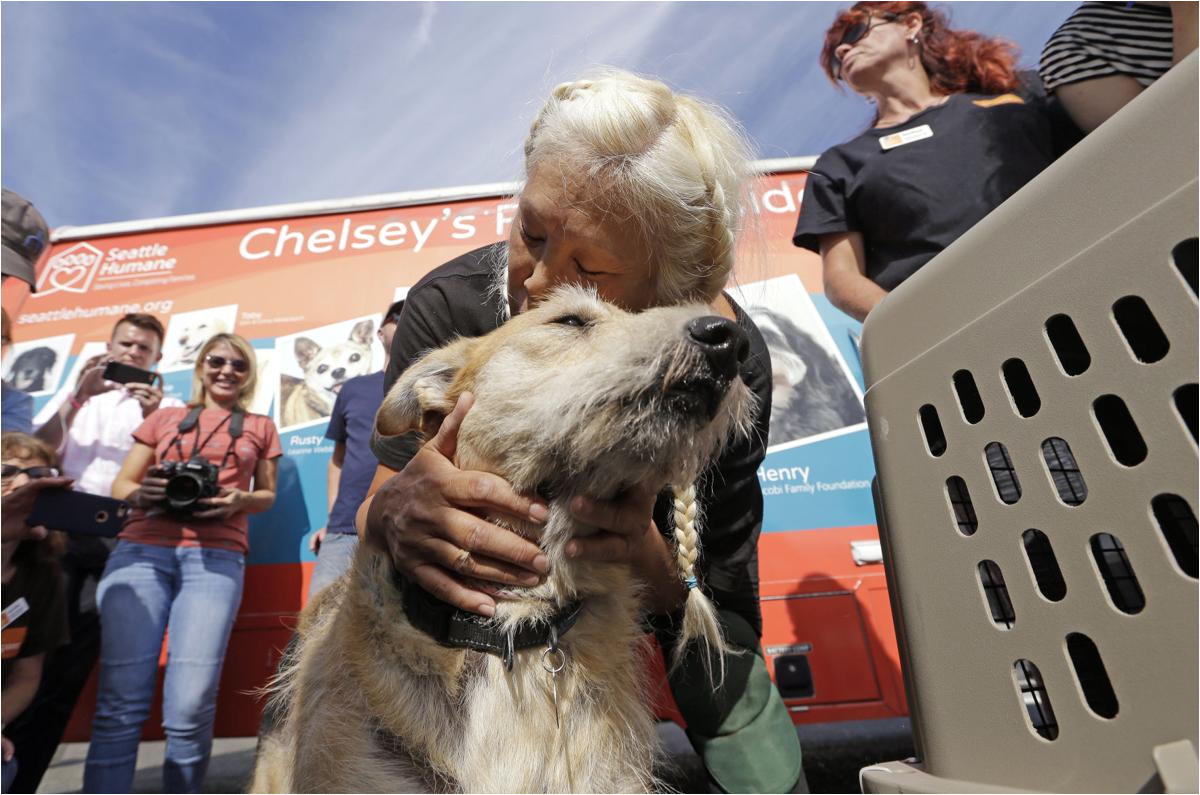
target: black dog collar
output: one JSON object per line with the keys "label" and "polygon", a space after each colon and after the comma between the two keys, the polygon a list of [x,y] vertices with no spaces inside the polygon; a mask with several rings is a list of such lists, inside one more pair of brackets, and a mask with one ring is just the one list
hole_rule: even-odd
{"label": "black dog collar", "polygon": [[406,581],[397,574],[396,583],[402,592],[404,611],[410,623],[434,639],[440,645],[459,648],[467,648],[499,656],[504,660],[507,669],[511,671],[515,650],[556,645],[558,641],[576,622],[582,612],[583,602],[577,601],[563,606],[546,622],[539,621],[522,624],[514,631],[507,631],[495,625],[492,619],[456,608],[438,599],[420,587]]}

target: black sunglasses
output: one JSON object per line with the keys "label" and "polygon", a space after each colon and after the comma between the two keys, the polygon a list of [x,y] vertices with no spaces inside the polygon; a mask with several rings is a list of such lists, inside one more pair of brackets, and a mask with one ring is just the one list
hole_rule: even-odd
{"label": "black sunglasses", "polygon": [[249,366],[246,360],[240,359],[227,358],[217,355],[208,354],[205,358],[206,365],[216,370],[221,370],[227,363],[236,373],[244,373],[248,371]]}
{"label": "black sunglasses", "polygon": [[4,479],[11,479],[22,473],[26,475],[31,479],[36,479],[58,477],[61,473],[57,468],[49,466],[38,466],[23,468],[15,465],[5,464],[0,467],[0,476]]}
{"label": "black sunglasses", "polygon": [[876,26],[872,24],[875,19],[881,20],[880,24],[897,21],[900,17],[888,11],[877,15],[868,17],[847,27],[838,43],[833,49],[834,54],[832,63],[835,77],[840,77],[841,59],[836,54],[836,50],[843,45],[854,45],[867,35],[871,28]]}

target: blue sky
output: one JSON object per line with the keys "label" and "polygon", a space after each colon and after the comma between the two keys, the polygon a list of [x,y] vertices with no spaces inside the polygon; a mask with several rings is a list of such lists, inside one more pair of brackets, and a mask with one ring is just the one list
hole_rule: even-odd
{"label": "blue sky", "polygon": [[[598,65],[614,65],[662,78],[673,86],[722,103],[744,124],[764,158],[815,154],[863,129],[871,112],[862,100],[831,87],[816,64],[822,34],[843,3],[807,2],[543,3],[18,3],[0,3],[0,182],[32,199],[53,226],[89,224],[186,213],[509,180],[518,177],[520,144],[541,99],[552,86]],[[1032,67],[1047,38],[1075,3],[942,3],[956,25],[1007,37],[1022,49],[1022,63]]]}

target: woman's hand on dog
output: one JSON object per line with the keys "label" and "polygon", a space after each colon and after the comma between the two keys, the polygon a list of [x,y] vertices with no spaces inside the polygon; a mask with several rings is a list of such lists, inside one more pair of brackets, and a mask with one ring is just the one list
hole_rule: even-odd
{"label": "woman's hand on dog", "polygon": [[365,535],[367,542],[389,552],[399,572],[438,598],[461,609],[486,615],[494,615],[493,585],[535,585],[550,566],[539,546],[511,531],[482,519],[479,514],[505,514],[524,521],[542,523],[549,517],[546,504],[518,495],[504,479],[489,473],[459,469],[453,464],[459,428],[474,399],[466,392],[443,422],[437,434],[419,449],[403,470],[386,481],[373,496],[366,518]]}
{"label": "woman's hand on dog", "polygon": [[646,605],[652,612],[669,612],[677,608],[687,595],[679,576],[672,549],[653,521],[653,512],[658,490],[645,484],[633,488],[615,500],[599,501],[576,496],[569,506],[573,516],[581,522],[600,528],[601,532],[588,537],[575,538],[565,546],[568,557],[604,562],[620,562],[629,564],[636,575],[649,587],[645,595]]}

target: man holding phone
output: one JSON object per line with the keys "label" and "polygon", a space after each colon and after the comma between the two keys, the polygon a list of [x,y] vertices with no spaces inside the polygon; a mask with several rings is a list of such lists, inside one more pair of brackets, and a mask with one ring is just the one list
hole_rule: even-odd
{"label": "man holding phone", "polygon": [[[59,402],[56,412],[35,433],[59,453],[63,475],[74,479],[74,489],[109,498],[113,482],[134,442],[132,434],[157,408],[185,405],[179,400],[162,396],[161,380],[152,371],[160,359],[165,332],[162,323],[153,315],[134,313],[123,316],[113,328],[106,352],[86,361],[75,384],[66,386],[51,400]],[[16,746],[21,760],[13,791],[34,792],[49,763],[100,651],[100,624],[94,595],[115,539],[72,534],[61,562],[66,587],[71,641],[48,657],[42,683],[32,707],[4,733]]]}
{"label": "man holding phone", "polygon": [[[148,374],[161,358],[161,349],[165,332],[161,322],[151,314],[126,314],[115,324],[106,352],[90,359],[84,366],[74,388],[63,388],[55,398],[60,404],[55,414],[37,430],[37,436],[62,452],[63,469],[79,479],[76,489],[108,496],[112,482],[132,444],[132,432],[144,419],[163,404],[162,390],[156,384],[134,380],[124,383],[105,379],[110,362],[135,368]],[[136,373],[129,369],[128,374],[138,378]]]}

